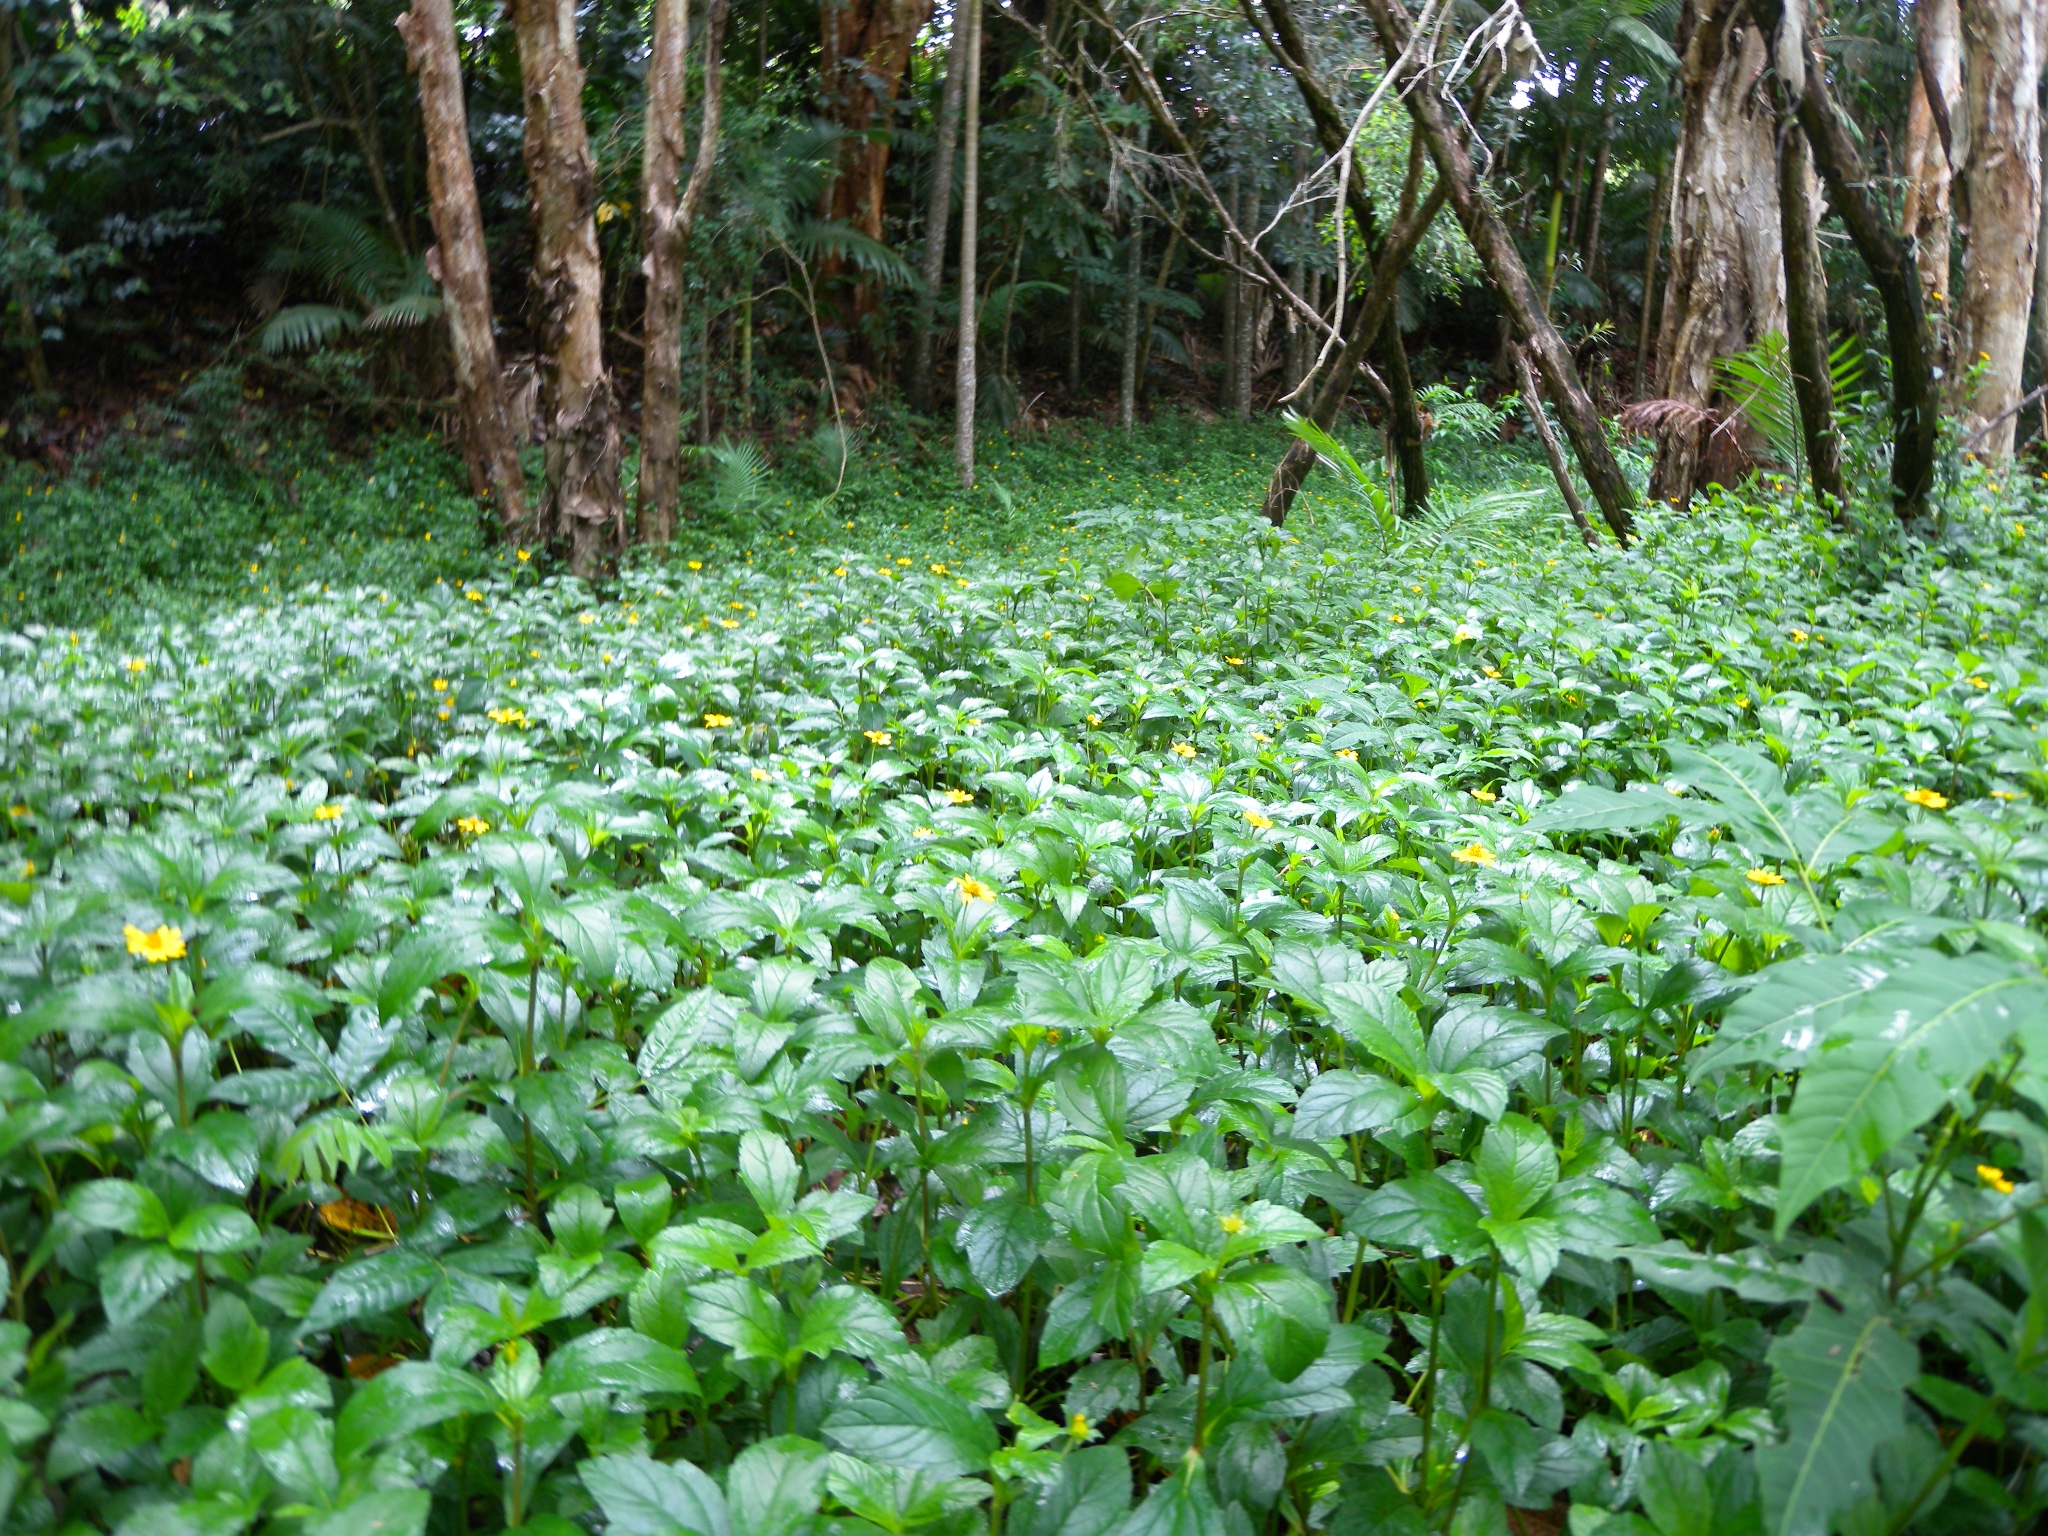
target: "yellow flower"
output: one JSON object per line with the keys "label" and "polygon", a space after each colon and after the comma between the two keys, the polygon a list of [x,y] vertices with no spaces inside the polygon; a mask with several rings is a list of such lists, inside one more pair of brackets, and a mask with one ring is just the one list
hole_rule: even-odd
{"label": "yellow flower", "polygon": [[1340,759],[1355,762],[1359,759],[1356,749],[1337,749],[1334,755]]}
{"label": "yellow flower", "polygon": [[921,826],[913,829],[913,836],[918,839],[928,839],[936,835],[933,828]]}
{"label": "yellow flower", "polygon": [[483,595],[480,591],[473,588],[465,589],[464,596],[469,600],[475,602],[481,602]]}
{"label": "yellow flower", "polygon": [[131,673],[139,673],[146,669],[147,663],[145,659],[138,657],[132,657],[126,663],[126,669]]}
{"label": "yellow flower", "polygon": [[996,898],[996,892],[990,887],[972,876],[964,875],[957,878],[953,883],[965,900],[972,901],[993,902]]}
{"label": "yellow flower", "polygon": [[2017,801],[2024,797],[2018,792],[2002,789],[1994,789],[1990,791],[1991,797],[2002,801]]}
{"label": "yellow flower", "polygon": [[956,788],[948,788],[944,793],[943,798],[949,803],[955,805],[964,805],[973,803],[974,796],[971,792]]}
{"label": "yellow flower", "polygon": [[1992,1165],[1981,1164],[1976,1166],[1976,1172],[1981,1181],[2000,1194],[2009,1194],[2014,1191],[2015,1185],[2002,1169]]}
{"label": "yellow flower", "polygon": [[1808,631],[1796,627],[1790,630],[1790,637],[1796,643],[1803,643],[1810,638]]}
{"label": "yellow flower", "polygon": [[1235,666],[1242,666],[1246,664],[1244,658],[1231,656],[1226,656],[1224,659],[1228,665]]}
{"label": "yellow flower", "polygon": [[1472,798],[1482,803],[1489,804],[1495,803],[1498,799],[1496,792],[1485,788],[1480,788],[1470,791]]}
{"label": "yellow flower", "polygon": [[2016,521],[2012,526],[2014,536],[2021,537],[2025,536],[2026,528],[2024,523]]}
{"label": "yellow flower", "polygon": [[929,568],[931,573],[942,576],[948,574],[946,565],[942,562],[938,563],[933,563]]}
{"label": "yellow flower", "polygon": [[1458,641],[1471,641],[1480,638],[1482,632],[1477,626],[1466,624],[1458,627],[1454,634],[1454,639]]}
{"label": "yellow flower", "polygon": [[344,808],[339,804],[324,804],[315,808],[313,815],[315,820],[322,821],[340,820],[344,813]]}
{"label": "yellow flower", "polygon": [[1242,1217],[1234,1213],[1224,1214],[1219,1219],[1219,1225],[1226,1235],[1234,1236],[1240,1233],[1245,1229],[1246,1223]]}
{"label": "yellow flower", "polygon": [[771,776],[765,769],[755,766],[750,769],[750,776],[754,782],[767,782]]}
{"label": "yellow flower", "polygon": [[907,567],[913,564],[911,557],[897,557],[895,563],[900,567]]}
{"label": "yellow flower", "polygon": [[1076,1412],[1071,1417],[1066,1430],[1072,1439],[1079,1441],[1087,1439],[1094,1434],[1090,1421],[1084,1413]]}
{"label": "yellow flower", "polygon": [[1497,863],[1496,856],[1479,842],[1475,841],[1467,846],[1454,850],[1452,854],[1453,860],[1459,863],[1491,867]]}
{"label": "yellow flower", "polygon": [[1945,810],[1950,804],[1948,798],[1933,789],[1917,788],[1903,792],[1903,797],[1907,802],[1931,810]]}
{"label": "yellow flower", "polygon": [[865,739],[871,744],[878,747],[886,747],[893,744],[893,734],[886,730],[867,730],[862,733]]}
{"label": "yellow flower", "polygon": [[1257,811],[1250,811],[1245,813],[1245,820],[1251,826],[1258,829],[1268,829],[1276,825],[1272,819]]}
{"label": "yellow flower", "polygon": [[720,729],[732,726],[734,722],[733,717],[720,713],[707,712],[703,717],[704,729]]}
{"label": "yellow flower", "polygon": [[1092,727],[1099,727],[1102,722],[1101,714],[1092,712],[1087,715],[1087,722]]}
{"label": "yellow flower", "polygon": [[1254,741],[1263,744],[1270,744],[1273,738],[1269,735],[1260,731],[1254,730],[1248,733]]}
{"label": "yellow flower", "polygon": [[579,615],[578,622],[583,625],[592,625],[596,620],[596,616],[592,613],[586,612]]}
{"label": "yellow flower", "polygon": [[1485,676],[1496,679],[1501,676],[1499,669],[1489,666],[1482,669]]}
{"label": "yellow flower", "polygon": [[1754,867],[1746,872],[1745,877],[1749,882],[1760,887],[1770,887],[1781,886],[1786,883],[1783,876],[1771,870]]}
{"label": "yellow flower", "polygon": [[520,549],[516,551],[516,559],[521,563],[526,563],[530,561],[531,557],[531,551],[526,549]]}
{"label": "yellow flower", "polygon": [[162,926],[148,933],[132,924],[126,924],[123,929],[128,953],[143,958],[148,964],[158,964],[186,957],[186,949],[182,932],[178,927]]}
{"label": "yellow flower", "polygon": [[24,804],[17,804],[8,807],[8,815],[12,818],[18,820],[29,816],[29,807]]}
{"label": "yellow flower", "polygon": [[688,568],[693,571],[701,571],[704,563],[700,560],[692,560],[687,562]]}
{"label": "yellow flower", "polygon": [[835,568],[832,574],[837,577],[845,577],[848,573],[848,568],[842,565]]}
{"label": "yellow flower", "polygon": [[1174,754],[1184,759],[1193,759],[1197,754],[1197,749],[1193,744],[1186,742],[1176,742],[1170,749]]}
{"label": "yellow flower", "polygon": [[1980,676],[1972,676],[1967,679],[1972,687],[1979,690],[1987,690],[1990,686],[1989,680]]}
{"label": "yellow flower", "polygon": [[446,679],[437,678],[432,681],[431,687],[436,693],[446,692],[450,686]]}
{"label": "yellow flower", "polygon": [[527,716],[523,710],[507,706],[487,710],[487,717],[497,724],[524,726],[528,724]]}
{"label": "yellow flower", "polygon": [[739,621],[727,618],[723,618],[718,621],[720,626],[729,629],[735,629],[739,627]]}
{"label": "yellow flower", "polygon": [[738,601],[729,602],[729,609],[733,611],[744,611],[747,606],[744,602]]}
{"label": "yellow flower", "polygon": [[471,815],[456,818],[455,827],[461,833],[468,836],[480,836],[491,830],[491,824],[483,818]]}

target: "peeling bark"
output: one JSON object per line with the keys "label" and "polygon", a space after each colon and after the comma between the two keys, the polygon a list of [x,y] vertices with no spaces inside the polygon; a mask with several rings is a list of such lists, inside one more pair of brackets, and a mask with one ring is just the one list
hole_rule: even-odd
{"label": "peeling bark", "polygon": [[[964,78],[964,55],[960,25],[956,14],[947,49],[947,67],[936,130],[935,156],[921,263],[922,287],[918,295],[909,386],[912,399],[918,409],[929,413],[934,404],[932,360],[936,311],[948,244],[955,162]],[[1076,344],[1070,364],[1070,380],[1079,378],[1079,350]],[[1070,381],[1070,394],[1078,391],[1078,385]]]}
{"label": "peeling bark", "polygon": [[472,490],[495,501],[501,532],[508,541],[531,535],[525,483],[495,336],[487,249],[471,157],[457,39],[450,0],[414,0],[413,7],[396,20],[420,88],[431,216],[437,244],[429,259],[442,290],[456,378],[462,446]]}
{"label": "peeling bark", "polygon": [[[1963,100],[1955,120],[1957,229],[1964,242],[1955,316],[1955,357],[1946,382],[1965,435],[2008,412],[2020,395],[2040,217],[2041,190],[2039,85],[2043,62],[2043,20],[2039,0],[1961,0]],[[2010,414],[1987,432],[1975,451],[1986,459],[2003,459],[2011,455],[2016,421]]]}
{"label": "peeling bark", "polygon": [[978,261],[982,19],[982,0],[963,0],[965,33],[962,156],[962,207],[959,267],[960,315],[956,370],[955,428],[955,462],[964,489],[972,490],[975,482],[979,307]]}
{"label": "peeling bark", "polygon": [[[1766,37],[1739,0],[1691,0],[1680,84],[1683,113],[1672,178],[1671,256],[1658,343],[1659,395],[1704,408],[1714,392],[1713,362],[1786,327],[1784,272],[1779,242],[1778,177],[1775,116],[1754,86],[1769,64]],[[1650,489],[1651,496],[1683,508],[1694,492],[1707,426],[1673,425],[1662,437]]]}
{"label": "peeling bark", "polygon": [[1914,8],[1917,58],[1909,95],[1904,163],[1906,186],[1902,219],[1903,234],[1912,246],[1926,307],[1931,314],[1944,309],[1951,293],[1951,199],[1954,115],[1961,100],[1960,15],[1957,0],[1918,0]]}
{"label": "peeling bark", "polygon": [[[915,36],[932,14],[932,0],[823,0],[821,7],[821,99],[827,116],[847,134],[840,144],[836,176],[822,210],[827,218],[844,221],[870,238],[882,239],[887,170],[893,133],[894,104],[905,77]],[[869,284],[856,283],[853,304],[856,316],[870,313],[877,297]],[[834,263],[826,262],[825,276],[833,274]]]}
{"label": "peeling bark", "polygon": [[594,170],[582,108],[583,72],[577,53],[575,0],[516,0],[514,14],[525,103],[524,153],[536,234],[534,273],[545,360],[543,413],[546,424],[546,527],[569,544],[571,569],[580,575],[594,574],[622,542],[624,509],[620,477],[620,435],[616,397],[602,354],[602,270],[594,214]]}

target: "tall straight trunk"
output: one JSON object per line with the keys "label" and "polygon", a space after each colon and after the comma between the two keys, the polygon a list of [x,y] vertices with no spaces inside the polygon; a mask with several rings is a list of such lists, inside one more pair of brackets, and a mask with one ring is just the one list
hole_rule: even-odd
{"label": "tall straight trunk", "polygon": [[1141,323],[1143,311],[1143,271],[1144,221],[1138,204],[1134,198],[1127,214],[1125,291],[1123,302],[1118,411],[1119,428],[1127,434],[1135,427]]}
{"label": "tall straight trunk", "polygon": [[416,0],[396,21],[419,83],[432,223],[437,243],[429,264],[437,269],[450,336],[465,459],[473,492],[493,499],[504,538],[531,537],[525,480],[507,406],[493,319],[487,246],[471,160],[457,37],[450,0]]}
{"label": "tall straight trunk", "polygon": [[1658,290],[1656,280],[1667,209],[1671,194],[1670,175],[1672,161],[1668,158],[1659,166],[1648,222],[1645,259],[1642,280],[1636,354],[1632,394],[1642,396],[1650,354]]}
{"label": "tall straight trunk", "polygon": [[1832,96],[1822,54],[1808,47],[1809,31],[1804,0],[1748,0],[1754,13],[1773,38],[1778,75],[1795,101],[1798,118],[1826,190],[1867,269],[1883,305],[1891,364],[1892,480],[1895,512],[1903,523],[1918,519],[1932,485],[1938,425],[1931,346],[1916,268],[1908,245],[1869,193],[1870,178],[1851,131]]}
{"label": "tall straight trunk", "polygon": [[1398,319],[1390,314],[1380,329],[1378,354],[1390,397],[1389,432],[1400,475],[1403,516],[1420,517],[1426,510],[1429,487],[1420,409],[1416,399],[1412,375]]}
{"label": "tall straight trunk", "polygon": [[[1778,238],[1776,119],[1754,84],[1769,62],[1767,38],[1740,0],[1690,0],[1681,82],[1683,113],[1675,157],[1671,261],[1658,348],[1661,396],[1704,408],[1715,391],[1713,362],[1786,328],[1784,269]],[[1651,479],[1651,496],[1682,508],[1692,498],[1708,428],[1695,422],[1666,429]]]}
{"label": "tall straight trunk", "polygon": [[982,0],[964,0],[966,78],[963,97],[962,200],[959,270],[960,313],[955,406],[955,460],[964,489],[972,490],[975,482],[977,378],[977,342],[979,322],[978,266],[979,185],[979,150],[981,103]]}
{"label": "tall straight trunk", "polygon": [[[1418,205],[1403,211],[1384,239],[1371,282],[1352,316],[1352,331],[1315,393],[1306,419],[1329,431],[1367,354],[1385,326],[1391,325],[1400,276],[1429,227],[1450,198],[1446,182],[1440,178]],[[1299,440],[1292,442],[1270,475],[1261,513],[1275,527],[1283,525],[1305,478],[1315,462],[1315,451]]]}
{"label": "tall straight trunk", "polygon": [[[895,101],[905,77],[916,36],[932,13],[932,0],[822,0],[820,68],[822,104],[829,119],[844,131],[838,147],[837,173],[825,199],[824,216],[846,222],[874,241],[883,239],[885,197]],[[880,291],[863,278],[854,284],[849,320],[856,321],[874,312]],[[829,259],[822,265],[828,277],[836,271],[837,262]]]}
{"label": "tall straight trunk", "polygon": [[[2043,259],[2043,253],[2048,251],[2048,195],[2044,195],[2042,202],[2042,220],[2037,240],[2037,254],[2034,278],[2034,300],[2031,328],[2035,350],[2037,377],[2048,382],[2048,259]],[[2044,164],[2048,164],[2048,116],[2044,116],[2040,150]],[[2042,414],[2042,437],[2048,441],[2048,403],[2044,403]]]}
{"label": "tall straight trunk", "polygon": [[[1625,545],[1633,536],[1633,492],[1608,443],[1603,424],[1583,386],[1571,356],[1548,317],[1511,234],[1482,189],[1461,129],[1452,124],[1434,88],[1407,90],[1402,98],[1421,132],[1470,244],[1500,295],[1506,313],[1526,345],[1556,407],[1590,490],[1618,541]],[[1399,59],[1412,36],[1413,20],[1391,0],[1364,0],[1389,64]]]}
{"label": "tall straight trunk", "polygon": [[1178,254],[1181,235],[1177,215],[1183,205],[1176,201],[1177,216],[1169,232],[1150,293],[1144,306],[1141,322],[1136,378],[1138,396],[1141,402],[1149,398],[1150,359],[1152,352],[1158,307],[1155,296],[1166,292]]}
{"label": "tall straight trunk", "polygon": [[[1239,272],[1236,312],[1237,335],[1234,349],[1236,366],[1233,377],[1232,414],[1241,422],[1249,421],[1257,369],[1257,336],[1263,296],[1261,287]],[[1241,196],[1238,214],[1241,225],[1253,228],[1259,221],[1258,197],[1255,189],[1247,188]]]}
{"label": "tall straight trunk", "polygon": [[1084,286],[1079,264],[1070,264],[1068,288],[1067,344],[1068,350],[1066,369],[1068,402],[1077,401],[1081,393],[1083,358]]}
{"label": "tall straight trunk", "polygon": [[1602,263],[1600,257],[1600,240],[1614,120],[1611,109],[1602,119],[1598,145],[1591,174],[1589,207],[1586,226],[1579,245],[1583,271],[1597,283]]}
{"label": "tall straight trunk", "polygon": [[[5,205],[11,218],[18,223],[25,217],[26,204],[21,162],[21,122],[15,73],[17,61],[15,43],[18,12],[0,18],[0,133],[4,133],[5,162],[0,171],[5,177]],[[30,288],[26,281],[17,279],[12,296],[16,307],[16,322],[32,393],[47,398],[55,393]]]}
{"label": "tall straight trunk", "polygon": [[[1234,265],[1226,267],[1224,277],[1221,345],[1222,351],[1222,370],[1218,392],[1219,412],[1231,412],[1237,395],[1238,347],[1240,336],[1238,316],[1243,297],[1241,274]],[[1240,196],[1241,177],[1234,169],[1227,179],[1225,195],[1231,219],[1241,227]]]}
{"label": "tall straight trunk", "polygon": [[1905,238],[1912,245],[1925,307],[1932,313],[1945,310],[1951,294],[1951,187],[1955,161],[1954,118],[1961,104],[1961,18],[1957,0],[1918,0],[1914,7],[1916,62],[1909,95],[1904,155],[1905,193],[1902,222]]}
{"label": "tall straight trunk", "polygon": [[1817,235],[1817,191],[1808,144],[1787,115],[1787,131],[1780,136],[1779,199],[1787,303],[1789,360],[1800,417],[1808,475],[1816,496],[1839,512],[1844,500],[1839,441],[1835,427],[1827,338],[1827,287]]}
{"label": "tall straight trunk", "polygon": [[644,268],[647,281],[638,536],[642,543],[663,544],[674,538],[680,490],[682,322],[685,295],[683,253],[716,152],[721,112],[720,66],[727,0],[710,0],[703,52],[705,98],[695,163],[687,193],[679,184],[685,145],[688,0],[656,0],[652,46],[648,67],[642,198],[646,229]]}
{"label": "tall straight trunk", "polygon": [[2020,396],[2032,295],[2042,189],[2039,92],[2043,61],[2043,18],[2039,0],[1962,0],[1963,110],[1952,124],[1957,142],[1956,215],[1964,243],[1955,325],[1957,356],[1947,375],[1966,435],[2004,414],[1975,450],[1986,459],[2003,459],[2011,454],[2016,422],[2007,411]]}
{"label": "tall straight trunk", "polygon": [[915,408],[926,413],[934,409],[932,360],[936,311],[948,245],[955,161],[965,72],[960,19],[956,12],[948,43],[946,70],[936,130],[932,179],[921,261],[921,279],[912,344],[911,398]]}
{"label": "tall straight trunk", "polygon": [[571,569],[581,576],[596,573],[619,543],[625,517],[620,478],[620,434],[615,393],[602,353],[602,267],[594,217],[594,171],[582,106],[583,72],[577,52],[575,0],[516,0],[514,13],[526,110],[524,153],[535,226],[534,282],[538,299],[545,358],[543,406],[547,425],[547,525],[569,544]]}

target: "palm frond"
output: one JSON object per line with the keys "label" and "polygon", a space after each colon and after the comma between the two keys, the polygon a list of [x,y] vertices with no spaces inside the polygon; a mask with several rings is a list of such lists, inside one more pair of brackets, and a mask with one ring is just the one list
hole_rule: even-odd
{"label": "palm frond", "polygon": [[261,350],[271,355],[308,350],[318,346],[338,334],[357,328],[361,322],[354,312],[336,306],[307,304],[286,307],[276,312],[261,329],[258,339]]}
{"label": "palm frond", "polygon": [[367,307],[383,301],[405,285],[413,263],[365,219],[341,209],[294,202],[279,215],[286,239],[270,253],[266,263],[272,270],[306,275],[339,291],[344,296]]}
{"label": "palm frond", "polygon": [[790,230],[789,243],[800,259],[812,264],[829,258],[849,262],[860,270],[893,286],[912,286],[916,280],[912,268],[898,253],[843,221],[812,219],[797,224]]}
{"label": "palm frond", "polygon": [[365,329],[376,330],[410,328],[428,323],[443,313],[443,300],[437,292],[426,291],[404,293],[377,307],[363,319]]}
{"label": "palm frond", "polygon": [[1400,518],[1382,480],[1364,468],[1344,445],[1326,430],[1307,418],[1290,414],[1284,422],[1293,435],[1315,452],[1320,463],[1337,476],[1344,487],[1360,505],[1369,519],[1369,526],[1384,545],[1390,545],[1400,537]]}

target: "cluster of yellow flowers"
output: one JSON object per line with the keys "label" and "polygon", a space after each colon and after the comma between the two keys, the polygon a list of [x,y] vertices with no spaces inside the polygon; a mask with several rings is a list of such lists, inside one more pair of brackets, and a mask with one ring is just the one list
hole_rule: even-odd
{"label": "cluster of yellow flowers", "polygon": [[315,808],[313,812],[314,819],[318,821],[332,821],[340,819],[344,814],[344,806],[338,804],[323,804]]}
{"label": "cluster of yellow flowers", "polygon": [[499,725],[524,727],[529,723],[525,713],[522,709],[506,706],[493,708],[487,711],[488,718]]}

